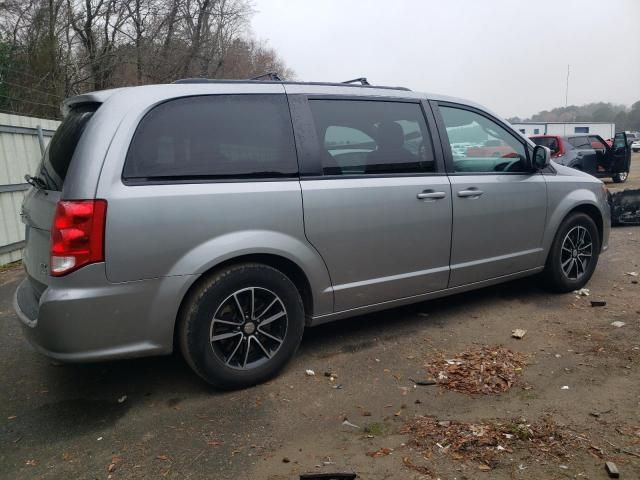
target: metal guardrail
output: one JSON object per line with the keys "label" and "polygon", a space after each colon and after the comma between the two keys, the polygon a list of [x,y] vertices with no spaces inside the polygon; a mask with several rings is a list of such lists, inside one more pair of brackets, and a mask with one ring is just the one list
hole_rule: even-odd
{"label": "metal guardrail", "polygon": [[42,129],[38,127],[35,128],[31,127],[20,127],[0,124],[0,133],[4,133],[23,134],[29,135],[38,136],[40,130],[44,136],[52,137],[56,131],[46,129]]}
{"label": "metal guardrail", "polygon": [[10,192],[23,191],[28,189],[29,188],[29,184],[25,183],[22,183],[18,184],[14,184],[0,185],[0,193]]}
{"label": "metal guardrail", "polygon": [[13,243],[1,246],[0,247],[0,254],[10,253],[17,250],[24,248],[25,244],[25,241],[19,241]]}

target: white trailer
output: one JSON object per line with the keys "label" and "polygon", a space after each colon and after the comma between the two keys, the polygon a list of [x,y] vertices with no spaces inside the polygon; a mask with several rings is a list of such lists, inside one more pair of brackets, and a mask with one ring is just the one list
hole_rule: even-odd
{"label": "white trailer", "polygon": [[615,124],[604,122],[522,122],[512,124],[515,129],[527,136],[536,135],[560,135],[589,134],[598,135],[605,139],[613,138],[615,134]]}

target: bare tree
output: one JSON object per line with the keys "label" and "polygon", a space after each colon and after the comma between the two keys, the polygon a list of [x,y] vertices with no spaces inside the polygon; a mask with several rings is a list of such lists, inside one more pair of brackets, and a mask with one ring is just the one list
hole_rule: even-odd
{"label": "bare tree", "polygon": [[179,77],[246,78],[270,71],[279,71],[285,78],[293,75],[273,49],[252,38],[247,27],[252,14],[250,0],[4,0],[0,5],[0,108],[31,114],[53,117],[59,116],[59,103],[62,98],[89,90],[95,90],[125,85],[172,81]]}

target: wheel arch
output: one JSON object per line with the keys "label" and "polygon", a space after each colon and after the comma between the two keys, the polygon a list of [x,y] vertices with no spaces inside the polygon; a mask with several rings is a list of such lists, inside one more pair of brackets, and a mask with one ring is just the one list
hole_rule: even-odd
{"label": "wheel arch", "polygon": [[209,268],[203,272],[189,285],[180,301],[173,329],[173,339],[174,351],[179,350],[178,343],[180,339],[181,323],[184,318],[184,312],[188,305],[192,294],[209,278],[217,272],[231,266],[250,263],[255,263],[269,266],[281,272],[291,280],[300,294],[303,304],[305,314],[306,324],[309,324],[314,312],[314,302],[312,286],[308,277],[302,268],[295,262],[283,256],[271,253],[250,253],[227,259]]}
{"label": "wheel arch", "polygon": [[552,222],[553,226],[552,235],[548,235],[545,241],[545,254],[544,258],[545,264],[551,252],[551,247],[559,229],[565,220],[571,215],[578,212],[586,214],[593,219],[598,231],[598,234],[601,248],[604,240],[604,219],[601,211],[597,204],[589,202],[583,202],[568,208],[561,214],[556,210],[555,214],[556,218]]}

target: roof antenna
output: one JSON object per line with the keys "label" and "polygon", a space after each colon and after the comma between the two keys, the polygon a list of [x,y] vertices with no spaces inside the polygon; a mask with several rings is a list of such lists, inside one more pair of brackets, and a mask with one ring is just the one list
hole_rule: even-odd
{"label": "roof antenna", "polygon": [[269,72],[250,78],[250,80],[263,81],[283,81],[282,79],[277,72]]}
{"label": "roof antenna", "polygon": [[366,77],[360,77],[358,78],[346,81],[341,82],[341,83],[346,84],[359,83],[364,86],[370,86],[370,84],[367,79]]}

